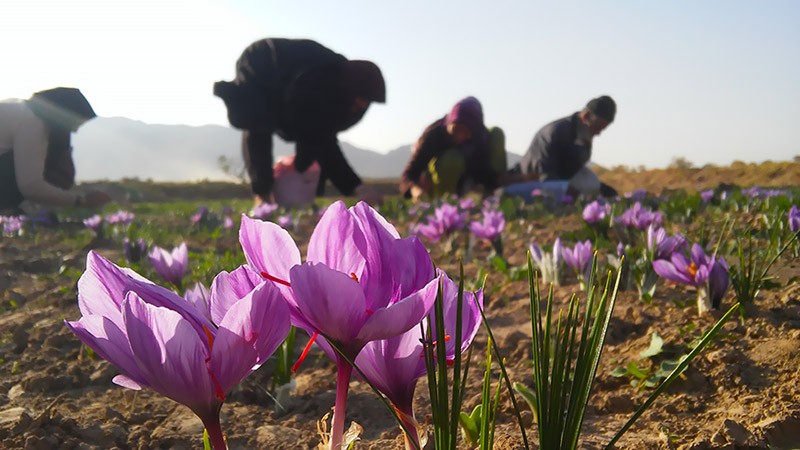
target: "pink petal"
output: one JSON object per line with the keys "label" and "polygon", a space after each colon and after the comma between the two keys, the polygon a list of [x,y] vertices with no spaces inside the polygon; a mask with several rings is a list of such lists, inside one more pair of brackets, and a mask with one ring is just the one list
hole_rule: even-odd
{"label": "pink petal", "polygon": [[97,315],[82,316],[79,321],[73,322],[64,321],[66,325],[84,344],[91,348],[102,358],[115,366],[138,384],[147,384],[139,368],[128,341],[126,334],[110,319]]}
{"label": "pink petal", "polygon": [[437,277],[420,290],[403,299],[398,302],[375,311],[369,317],[359,332],[356,340],[364,343],[375,340],[387,339],[403,333],[421,322],[423,318],[427,315],[434,303],[437,295],[440,277]]}
{"label": "pink petal", "polygon": [[306,331],[312,332],[317,331],[343,345],[353,341],[367,317],[367,308],[363,292],[357,282],[347,275],[334,270],[323,264],[310,262],[296,266],[291,269],[291,280],[293,293],[301,315],[315,329]]}
{"label": "pink petal", "polygon": [[295,243],[287,231],[272,222],[266,222],[250,218],[242,214],[242,219],[239,238],[245,257],[250,268],[259,273],[264,272],[274,277],[288,281],[290,268],[301,263],[300,253]]}
{"label": "pink petal", "polygon": [[229,308],[221,322],[212,348],[211,366],[223,391],[228,392],[268,359],[286,337],[290,329],[289,308],[279,290],[270,283],[263,283]]}
{"label": "pink petal", "polygon": [[365,261],[366,244],[363,233],[359,228],[356,220],[346,208],[342,201],[337,201],[329,206],[315,228],[309,240],[307,255],[307,261],[322,263],[333,269],[347,274],[354,273],[360,278],[364,269]]}
{"label": "pink petal", "polygon": [[251,292],[259,285],[265,282],[264,277],[258,274],[245,265],[243,265],[229,273],[225,271],[220,272],[214,279],[211,286],[210,302],[211,318],[215,324],[219,324],[230,308],[237,302]]}

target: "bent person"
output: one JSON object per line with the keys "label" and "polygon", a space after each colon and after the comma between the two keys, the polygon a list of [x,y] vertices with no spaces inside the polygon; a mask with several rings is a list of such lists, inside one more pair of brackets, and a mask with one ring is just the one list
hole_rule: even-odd
{"label": "bent person", "polygon": [[214,84],[214,95],[221,98],[226,106],[230,125],[243,131],[242,150],[256,204],[266,200],[273,194],[274,183],[272,134],[276,133],[284,140],[296,143],[294,169],[303,174],[315,161],[321,169],[317,195],[321,195],[328,178],[343,195],[354,195],[372,204],[379,203],[381,198],[377,191],[364,185],[344,156],[337,140],[337,134],[360,122],[372,102],[385,103],[385,84],[380,70],[373,62],[348,59],[312,40],[275,38],[269,38],[255,42],[246,48],[236,63],[236,78],[230,82],[221,81]]}
{"label": "bent person", "polygon": [[600,182],[599,177],[586,165],[591,160],[593,139],[598,135],[614,120],[617,108],[614,100],[608,96],[600,96],[589,101],[582,110],[548,124],[541,128],[535,135],[529,149],[517,165],[513,168],[512,172],[538,178],[540,183],[528,183],[517,186],[509,186],[505,193],[528,196],[533,187],[547,189],[548,185],[560,187],[567,186],[567,193],[574,195],[580,194],[588,196],[599,194],[608,197],[617,196],[616,190]]}
{"label": "bent person", "polygon": [[72,157],[71,134],[87,121],[97,116],[88,101],[78,89],[60,87],[35,93],[31,98],[26,100],[12,99],[0,101],[0,210],[17,210],[24,201],[53,207],[66,206],[80,206],[95,207],[103,205],[111,200],[107,194],[99,191],[92,191],[82,194],[74,191],[75,179],[75,167]]}
{"label": "bent person", "polygon": [[502,130],[498,127],[487,129],[484,123],[482,107],[479,101],[474,97],[467,97],[456,103],[448,114],[429,125],[415,144],[412,151],[412,155],[402,175],[400,189],[405,197],[417,199],[424,195],[437,197],[446,194],[462,195],[476,185],[481,185],[486,192],[491,192],[496,188],[508,182],[506,160],[505,138]]}

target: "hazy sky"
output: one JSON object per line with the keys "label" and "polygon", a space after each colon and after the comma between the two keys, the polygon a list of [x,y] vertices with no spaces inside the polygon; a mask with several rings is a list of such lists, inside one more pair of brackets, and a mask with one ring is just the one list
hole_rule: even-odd
{"label": "hazy sky", "polygon": [[542,2],[526,1],[406,1],[402,2],[322,1],[25,0],[1,2],[0,8],[0,98],[28,97],[32,92],[59,85],[80,87],[101,116],[122,116],[150,123],[227,125],[224,104],[210,93],[214,81],[233,78],[235,61],[247,45],[263,36],[312,38],[352,59],[371,59],[381,67],[387,83],[387,104],[372,106],[363,121],[339,137],[355,145],[383,152],[415,141],[426,125],[445,114],[458,99],[472,94],[482,101],[487,124],[505,128],[509,150],[523,154],[536,131],[544,124],[578,110],[592,97],[606,93],[618,100],[617,120],[594,142],[594,161],[601,165],[664,166],[680,155],[698,164],[790,159],[800,154],[797,122],[800,118],[800,1],[681,1],[673,2],[603,1]]}

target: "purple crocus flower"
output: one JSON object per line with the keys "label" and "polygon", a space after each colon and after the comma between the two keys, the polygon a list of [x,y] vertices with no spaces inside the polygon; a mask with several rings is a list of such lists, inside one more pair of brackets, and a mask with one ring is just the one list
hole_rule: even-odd
{"label": "purple crocus flower", "polygon": [[459,207],[463,210],[469,210],[475,207],[476,205],[475,201],[473,198],[469,197],[463,197],[459,202]]}
{"label": "purple crocus flower", "polygon": [[[414,419],[413,400],[417,380],[427,373],[423,350],[423,335],[420,327],[413,327],[408,331],[396,337],[368,343],[354,361],[370,383],[390,400],[410,434],[405,436],[407,449],[415,448],[410,441],[417,444],[416,448],[422,447],[417,432],[419,423]],[[446,343],[446,358],[449,363],[454,360],[456,352],[464,352],[469,348],[481,325],[481,316],[479,308],[483,308],[483,293],[479,291],[475,293],[464,291],[462,302],[462,329],[459,349],[455,348],[456,339],[450,337],[455,336],[458,304],[458,285],[448,277],[442,276],[442,293]],[[431,311],[431,323],[435,326],[435,319]],[[436,336],[435,328],[429,334]],[[427,322],[423,321],[423,330]]]}
{"label": "purple crocus flower", "polygon": [[692,247],[688,258],[683,252],[674,252],[669,260],[661,259],[653,261],[652,265],[655,272],[660,276],[669,280],[693,286],[698,289],[698,313],[702,314],[711,307],[718,308],[722,298],[727,290],[729,282],[729,273],[727,264],[723,258],[716,258],[712,255],[707,255],[700,245],[695,243]]}
{"label": "purple crocus flower", "polygon": [[270,216],[278,209],[278,205],[273,203],[262,203],[253,208],[250,212],[250,216],[257,219],[264,220]]}
{"label": "purple crocus flower", "polygon": [[611,205],[596,200],[586,205],[582,214],[584,220],[589,224],[594,224],[602,221],[611,213]]}
{"label": "purple crocus flower", "polygon": [[128,225],[134,221],[135,217],[134,213],[122,210],[117,211],[117,212],[107,215],[105,219],[108,224],[115,225],[117,224]]}
{"label": "purple crocus flower", "polygon": [[709,190],[705,190],[701,192],[700,191],[700,196],[703,203],[708,203],[713,199],[714,195],[714,190],[710,189]]}
{"label": "purple crocus flower", "polygon": [[233,209],[229,206],[225,206],[221,208],[221,211],[222,215],[227,216],[229,216],[233,214]]}
{"label": "purple crocus flower", "polygon": [[[352,367],[350,363],[368,342],[396,337],[414,327],[427,315],[435,300],[439,278],[435,278],[430,257],[424,246],[414,237],[401,239],[396,229],[366,203],[360,202],[350,210],[339,200],[329,206],[310,237],[306,262],[301,264],[299,250],[287,231],[275,224],[242,217],[240,240],[249,267],[278,285],[291,307],[293,324],[306,330],[323,350],[337,362],[337,394],[331,434],[331,448],[337,448],[342,442],[347,394]],[[327,339],[343,352],[343,356],[333,350]]]}
{"label": "purple crocus flower", "polygon": [[637,190],[626,192],[623,196],[628,199],[632,199],[638,202],[646,198],[647,194],[648,194],[647,190],[643,189],[635,189]]}
{"label": "purple crocus flower", "polygon": [[231,229],[234,228],[235,224],[233,220],[230,216],[225,216],[223,220],[223,228],[227,230],[227,229]]}
{"label": "purple crocus flower", "polygon": [[659,211],[654,212],[648,209],[643,208],[639,202],[636,202],[632,207],[625,211],[618,217],[616,218],[616,222],[622,224],[627,227],[631,227],[640,230],[646,230],[648,226],[652,225],[660,226],[662,222],[662,215]]}
{"label": "purple crocus flower", "polygon": [[99,215],[94,215],[94,216],[84,219],[83,222],[85,226],[93,231],[97,234],[99,234],[103,223],[103,217]]}
{"label": "purple crocus flower", "polygon": [[417,227],[417,233],[423,236],[433,242],[437,242],[447,235],[464,228],[466,219],[466,214],[459,211],[457,207],[450,204],[446,203],[435,209],[433,215],[428,216],[427,223],[421,224]]}
{"label": "purple crocus flower", "polygon": [[574,270],[582,286],[585,284],[589,277],[588,273],[591,268],[591,264],[593,257],[593,247],[590,240],[587,240],[582,243],[578,241],[573,248],[571,248],[564,246],[561,251],[565,264]]}
{"label": "purple crocus flower", "polygon": [[3,226],[3,234],[8,236],[17,235],[21,235],[23,231],[24,225],[27,221],[27,217],[23,215],[19,216],[0,216],[0,222]]}
{"label": "purple crocus flower", "polygon": [[126,236],[123,240],[123,252],[125,256],[126,260],[132,263],[138,262],[146,253],[147,245],[145,241],[141,238],[137,239],[135,242],[131,242]]}
{"label": "purple crocus flower", "polygon": [[291,214],[284,214],[286,215],[282,215],[277,218],[277,224],[283,228],[288,229],[292,228],[293,223],[293,219]]}
{"label": "purple crocus flower", "polygon": [[800,229],[800,211],[796,205],[793,205],[790,209],[787,214],[787,218],[790,231],[794,233],[798,232]]}
{"label": "purple crocus flower", "polygon": [[668,236],[666,232],[663,228],[654,226],[652,224],[647,227],[647,248],[652,260],[659,259],[668,259],[676,251],[685,249],[687,242],[685,237],[679,234],[672,236]]}
{"label": "purple crocus flower", "polygon": [[210,291],[206,286],[198,282],[193,287],[186,290],[184,294],[185,300],[189,303],[207,319],[211,322],[210,307],[211,309],[210,298]]}
{"label": "purple crocus flower", "polygon": [[182,242],[179,246],[170,251],[168,251],[158,246],[154,246],[149,253],[149,259],[158,274],[165,280],[179,287],[188,269],[188,249],[186,243]]}
{"label": "purple crocus flower", "polygon": [[192,224],[197,225],[202,223],[208,219],[209,210],[207,206],[202,205],[197,208],[196,213],[189,217]]}
{"label": "purple crocus flower", "polygon": [[563,261],[563,247],[558,236],[554,242],[551,253],[544,252],[536,243],[530,243],[530,253],[532,262],[539,270],[541,274],[542,280],[545,284],[552,283],[556,285],[560,285],[560,274]]}
{"label": "purple crocus flower", "polygon": [[[288,333],[290,325],[288,308],[279,291],[271,283],[262,283],[234,302],[226,298],[226,309],[217,324],[212,323],[191,304],[173,292],[152,283],[130,270],[120,268],[92,251],[87,257],[87,269],[78,282],[78,301],[81,317],[77,322],[64,321],[81,341],[121,371],[113,380],[117,385],[136,390],[149,388],[190,408],[203,422],[214,448],[218,450],[226,447],[219,420],[219,413],[225,399],[234,387],[268,359]],[[208,300],[213,306],[218,300],[212,290]]]}
{"label": "purple crocus flower", "polygon": [[506,221],[503,212],[496,210],[483,210],[483,219],[481,222],[475,221],[472,222],[469,227],[472,234],[479,238],[493,241],[501,235],[506,225]]}

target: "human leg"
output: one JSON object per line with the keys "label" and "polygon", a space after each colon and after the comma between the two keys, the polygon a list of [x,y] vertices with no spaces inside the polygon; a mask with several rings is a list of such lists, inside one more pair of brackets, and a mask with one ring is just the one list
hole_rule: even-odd
{"label": "human leg", "polygon": [[437,197],[446,194],[459,194],[459,184],[466,169],[466,163],[462,153],[455,149],[451,149],[446,151],[437,158],[432,158],[428,165],[428,170],[432,183],[432,194]]}
{"label": "human leg", "polygon": [[267,132],[250,130],[244,130],[242,137],[242,152],[247,172],[250,178],[252,193],[265,201],[271,194],[274,183],[272,145],[272,134]]}
{"label": "human leg", "polygon": [[598,194],[601,188],[601,184],[598,177],[591,169],[584,165],[569,181],[569,187],[578,193],[585,196],[592,196]]}

